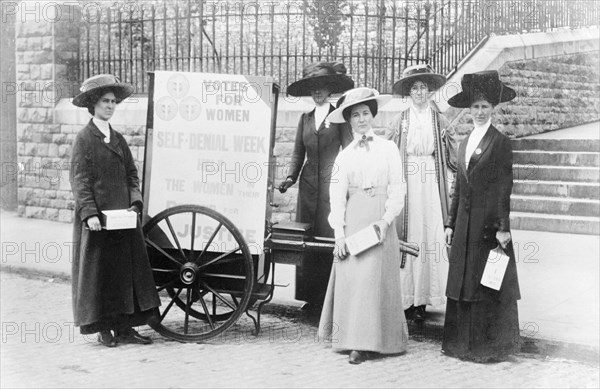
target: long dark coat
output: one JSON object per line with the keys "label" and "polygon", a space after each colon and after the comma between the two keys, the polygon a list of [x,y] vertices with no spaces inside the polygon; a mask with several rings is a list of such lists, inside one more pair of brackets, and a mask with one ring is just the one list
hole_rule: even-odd
{"label": "long dark coat", "polygon": [[72,297],[75,325],[85,326],[113,316],[149,310],[160,305],[151,270],[140,225],[135,229],[92,232],[87,228],[86,219],[95,215],[100,216],[102,210],[126,209],[135,204],[142,206],[142,201],[137,170],[129,148],[123,136],[111,128],[110,143],[104,143],[104,136],[91,120],[78,134],[73,145],[70,180],[75,202],[75,213],[73,234]]}
{"label": "long dark coat", "polygon": [[[352,131],[346,123],[342,124],[331,123],[327,126],[324,121],[317,132],[315,128],[315,109],[307,113],[303,113],[299,122],[288,176],[296,180],[300,177],[296,221],[313,223],[313,233],[318,236],[333,237],[333,232],[327,220],[330,211],[329,196],[329,185],[335,160],[340,150],[352,141]],[[331,104],[329,112],[333,112],[334,108]]]}
{"label": "long dark coat", "polygon": [[465,151],[468,137],[460,144],[458,155],[458,168],[450,210],[445,226],[455,229],[449,258],[449,269],[446,296],[454,300],[469,302],[496,300],[505,301],[514,301],[520,299],[520,295],[514,251],[511,242],[505,251],[510,258],[500,291],[481,286],[480,282],[489,252],[493,248],[497,246],[496,231],[510,231],[509,213],[510,209],[510,197],[513,183],[512,162],[512,151],[510,140],[491,125],[470,159],[467,171],[465,167]]}
{"label": "long dark coat", "polygon": [[[333,230],[327,221],[330,211],[330,204],[329,187],[335,160],[340,150],[351,142],[353,138],[351,129],[347,123],[340,124],[323,122],[317,132],[315,126],[315,109],[309,112],[303,113],[299,121],[291,162],[288,175],[295,181],[299,179],[299,190],[296,213],[296,221],[300,222],[313,223],[312,234],[317,236],[334,238]],[[296,299],[306,301],[320,305],[324,298],[332,262],[332,258],[304,258],[303,264],[296,269]],[[330,105],[329,113],[335,108]]]}

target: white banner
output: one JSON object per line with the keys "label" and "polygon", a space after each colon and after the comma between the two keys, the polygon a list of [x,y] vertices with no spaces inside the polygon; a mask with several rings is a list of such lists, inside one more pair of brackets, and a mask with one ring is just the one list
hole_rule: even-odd
{"label": "white banner", "polygon": [[[165,209],[182,204],[194,204],[212,208],[229,218],[242,233],[253,254],[259,254],[263,246],[271,149],[271,123],[275,97],[273,93],[273,82],[271,78],[223,74],[168,72],[155,72],[153,95],[154,107],[152,140],[148,146],[151,157],[145,164],[149,186],[144,191],[149,191],[148,214],[153,216]],[[189,226],[174,226],[182,242],[188,242]],[[212,231],[210,227],[197,226],[197,236],[203,239],[210,236]],[[215,243],[220,244],[219,240],[230,240],[218,235]]]}

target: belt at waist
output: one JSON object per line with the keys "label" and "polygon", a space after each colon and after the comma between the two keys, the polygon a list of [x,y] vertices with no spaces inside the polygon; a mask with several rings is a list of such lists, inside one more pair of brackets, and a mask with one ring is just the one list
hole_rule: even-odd
{"label": "belt at waist", "polygon": [[355,194],[363,194],[368,196],[383,195],[387,195],[387,187],[382,186],[378,186],[369,188],[361,188],[353,186],[351,186],[348,190],[349,195],[351,196]]}

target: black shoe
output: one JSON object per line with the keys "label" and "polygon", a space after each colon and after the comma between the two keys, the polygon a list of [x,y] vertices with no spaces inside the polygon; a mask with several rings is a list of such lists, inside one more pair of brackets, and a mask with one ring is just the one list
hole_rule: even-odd
{"label": "black shoe", "polygon": [[129,328],[130,329],[116,331],[118,341],[122,343],[135,344],[152,344],[153,342],[151,338],[147,336],[143,336],[133,329]]}
{"label": "black shoe", "polygon": [[117,341],[109,330],[105,330],[107,331],[100,331],[98,334],[98,342],[105,346],[110,348],[118,346],[117,345]]}
{"label": "black shoe", "polygon": [[359,364],[365,361],[365,357],[364,353],[356,350],[352,350],[349,356],[349,363],[352,364]]}
{"label": "black shoe", "polygon": [[426,310],[425,309],[425,305],[421,305],[416,307],[415,306],[413,319],[415,323],[423,323],[425,320],[425,314]]}
{"label": "black shoe", "polygon": [[415,308],[412,304],[410,307],[405,310],[404,311],[405,317],[407,321],[413,320],[415,309]]}

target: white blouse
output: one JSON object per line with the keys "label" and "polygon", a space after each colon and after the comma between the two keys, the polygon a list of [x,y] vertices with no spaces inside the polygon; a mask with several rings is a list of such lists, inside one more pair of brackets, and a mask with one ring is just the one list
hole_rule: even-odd
{"label": "white blouse", "polygon": [[479,126],[475,125],[468,139],[467,144],[465,150],[465,161],[466,169],[468,169],[469,162],[472,155],[476,150],[479,144],[486,133],[491,124],[491,119],[489,119],[483,126]]}
{"label": "white blouse", "polygon": [[318,131],[322,123],[328,115],[329,113],[330,108],[330,104],[329,103],[325,103],[325,104],[315,106],[315,130]]}
{"label": "white blouse", "polygon": [[105,136],[104,142],[109,144],[110,140],[110,126],[108,121],[106,121],[93,117],[92,120],[93,122],[96,126]]}
{"label": "white blouse", "polygon": [[411,106],[409,112],[410,116],[409,127],[407,135],[407,145],[406,147],[407,155],[424,156],[429,155],[433,155],[434,151],[434,144],[432,116],[431,109],[429,106],[424,110],[420,111]]}
{"label": "white blouse", "polygon": [[344,237],[345,215],[348,190],[352,187],[360,188],[387,187],[387,199],[385,203],[385,212],[382,217],[389,225],[400,213],[404,205],[404,196],[406,192],[406,186],[403,180],[402,171],[402,163],[398,148],[395,143],[375,135],[371,128],[365,135],[370,136],[374,139],[368,142],[369,148],[358,146],[361,135],[354,133],[355,139],[343,150],[338,154],[333,168],[330,186],[330,202],[331,210],[328,220],[334,231],[335,238]]}

